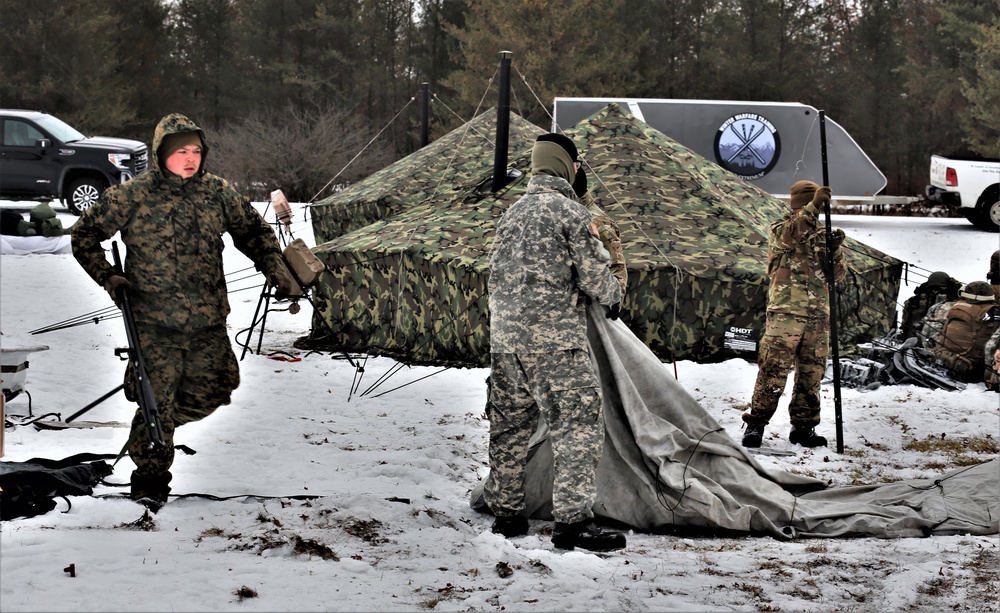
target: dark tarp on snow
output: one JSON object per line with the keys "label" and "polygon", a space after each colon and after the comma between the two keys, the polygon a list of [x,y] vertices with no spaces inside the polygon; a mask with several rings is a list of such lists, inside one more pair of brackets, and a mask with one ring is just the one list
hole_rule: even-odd
{"label": "dark tarp on snow", "polygon": [[44,514],[56,507],[58,497],[90,495],[95,485],[112,473],[113,468],[103,460],[115,457],[107,454],[82,453],[59,460],[35,458],[22,462],[0,462],[0,519],[5,520]]}
{"label": "dark tarp on snow", "polygon": [[[876,485],[826,488],[824,482],[808,477],[762,467],[673,377],[666,366],[620,322],[612,322],[594,309],[588,319],[591,355],[600,379],[604,401],[605,445],[598,469],[595,514],[645,531],[668,530],[680,527],[770,535],[779,538],[855,536],[890,537],[916,537],[934,534],[994,534],[1000,532],[1000,460],[952,471],[937,478]],[[551,520],[552,450],[543,424],[532,438],[526,489],[526,515]],[[482,483],[472,492],[471,505],[483,509]]]}
{"label": "dark tarp on snow", "polygon": [[[299,341],[303,347],[391,356],[403,363],[482,367],[489,364],[487,277],[488,253],[497,219],[524,192],[534,138],[545,131],[512,114],[509,136],[509,166],[523,174],[496,194],[489,193],[493,167],[496,114],[494,109],[350,188],[311,206],[317,256],[327,266],[313,294],[317,308],[310,337]],[[588,182],[598,204],[619,224],[630,277],[621,315],[626,325],[662,360],[690,360],[709,364],[736,357],[755,359],[755,352],[726,344],[730,327],[762,331],[766,304],[767,227],[788,209],[782,202],[673,141],[612,103],[566,132],[576,142],[588,167]],[[839,339],[845,355],[858,343],[886,335],[894,320],[902,263],[848,236],[846,244],[849,277],[837,287],[840,300]]]}

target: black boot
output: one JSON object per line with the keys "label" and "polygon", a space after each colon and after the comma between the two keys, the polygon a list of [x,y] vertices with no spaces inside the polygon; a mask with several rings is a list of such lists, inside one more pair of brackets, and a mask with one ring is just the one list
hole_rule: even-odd
{"label": "black boot", "polygon": [[816,434],[814,426],[808,425],[793,425],[792,429],[789,435],[789,441],[794,444],[798,444],[804,447],[814,448],[813,447],[827,446],[827,438]]}
{"label": "black boot", "polygon": [[134,470],[131,477],[131,491],[130,496],[133,500],[142,505],[154,513],[158,512],[167,502],[170,490],[169,483],[172,477],[171,473],[148,475],[142,475]]}
{"label": "black boot", "polygon": [[580,522],[570,523],[555,522],[552,538],[553,545],[558,549],[570,550],[579,547],[593,551],[610,551],[625,548],[626,544],[625,535],[619,531],[600,527],[594,524],[592,520],[585,520]]}
{"label": "black boot", "polygon": [[492,527],[493,534],[500,534],[508,538],[527,535],[529,527],[528,519],[521,515],[515,515],[511,516],[497,516]]}
{"label": "black boot", "polygon": [[759,448],[762,443],[764,432],[764,425],[747,423],[746,426],[746,430],[742,440],[742,445],[746,448]]}

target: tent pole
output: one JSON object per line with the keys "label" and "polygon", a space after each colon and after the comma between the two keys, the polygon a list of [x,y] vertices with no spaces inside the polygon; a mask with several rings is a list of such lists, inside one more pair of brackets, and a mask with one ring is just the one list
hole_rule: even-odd
{"label": "tent pole", "polygon": [[507,184],[507,171],[509,136],[510,95],[510,71],[512,51],[500,51],[501,60],[499,90],[499,99],[497,109],[496,147],[495,152],[493,178],[491,190],[495,194]]}
{"label": "tent pole", "polygon": [[[832,199],[825,205],[825,219],[826,229],[825,233],[830,307],[830,343],[832,358],[837,449],[837,453],[843,453],[843,426],[841,396],[838,331],[839,309],[835,275],[835,260],[832,245],[832,226],[831,217]],[[823,184],[829,187],[825,117],[825,110],[819,110],[819,119]]]}
{"label": "tent pole", "polygon": [[421,89],[422,94],[421,113],[420,148],[428,145],[429,139],[428,129],[429,123],[429,82],[423,82]]}

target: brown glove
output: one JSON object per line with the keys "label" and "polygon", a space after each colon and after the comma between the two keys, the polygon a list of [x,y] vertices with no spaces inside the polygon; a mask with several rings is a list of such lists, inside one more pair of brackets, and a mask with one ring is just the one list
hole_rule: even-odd
{"label": "brown glove", "polygon": [[845,232],[841,229],[834,229],[831,234],[831,245],[834,250],[838,249],[842,245],[846,238]]}
{"label": "brown glove", "polygon": [[119,306],[119,293],[121,288],[131,288],[132,286],[131,282],[121,275],[113,274],[107,277],[103,283],[104,288],[117,306]]}
{"label": "brown glove", "polygon": [[291,276],[289,272],[283,267],[271,273],[268,276],[268,281],[271,286],[275,288],[276,297],[281,298],[297,298],[304,295],[300,287]]}
{"label": "brown glove", "polygon": [[832,189],[828,186],[821,186],[816,192],[811,202],[814,207],[819,210],[822,210],[825,205],[831,201],[832,197]]}

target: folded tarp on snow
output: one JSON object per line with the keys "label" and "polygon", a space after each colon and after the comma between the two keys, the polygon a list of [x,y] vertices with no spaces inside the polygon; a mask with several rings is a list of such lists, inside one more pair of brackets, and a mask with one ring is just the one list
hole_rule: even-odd
{"label": "folded tarp on snow", "polygon": [[5,255],[57,254],[72,253],[71,236],[65,235],[52,237],[38,236],[25,237],[8,235],[0,235],[0,254]]}
{"label": "folded tarp on snow", "polygon": [[[588,325],[591,353],[603,387],[606,434],[604,451],[598,470],[598,495],[594,514],[643,530],[655,531],[686,527],[764,534],[782,538],[851,536],[908,537],[936,534],[994,534],[1000,532],[1000,462],[994,461],[950,472],[936,479],[914,480],[868,486],[827,488],[824,481],[763,467],[675,380],[660,360],[619,321],[611,321],[593,310]],[[543,423],[532,439],[526,487],[526,515],[551,520],[552,451]],[[483,509],[482,484],[472,492],[472,506]]]}

